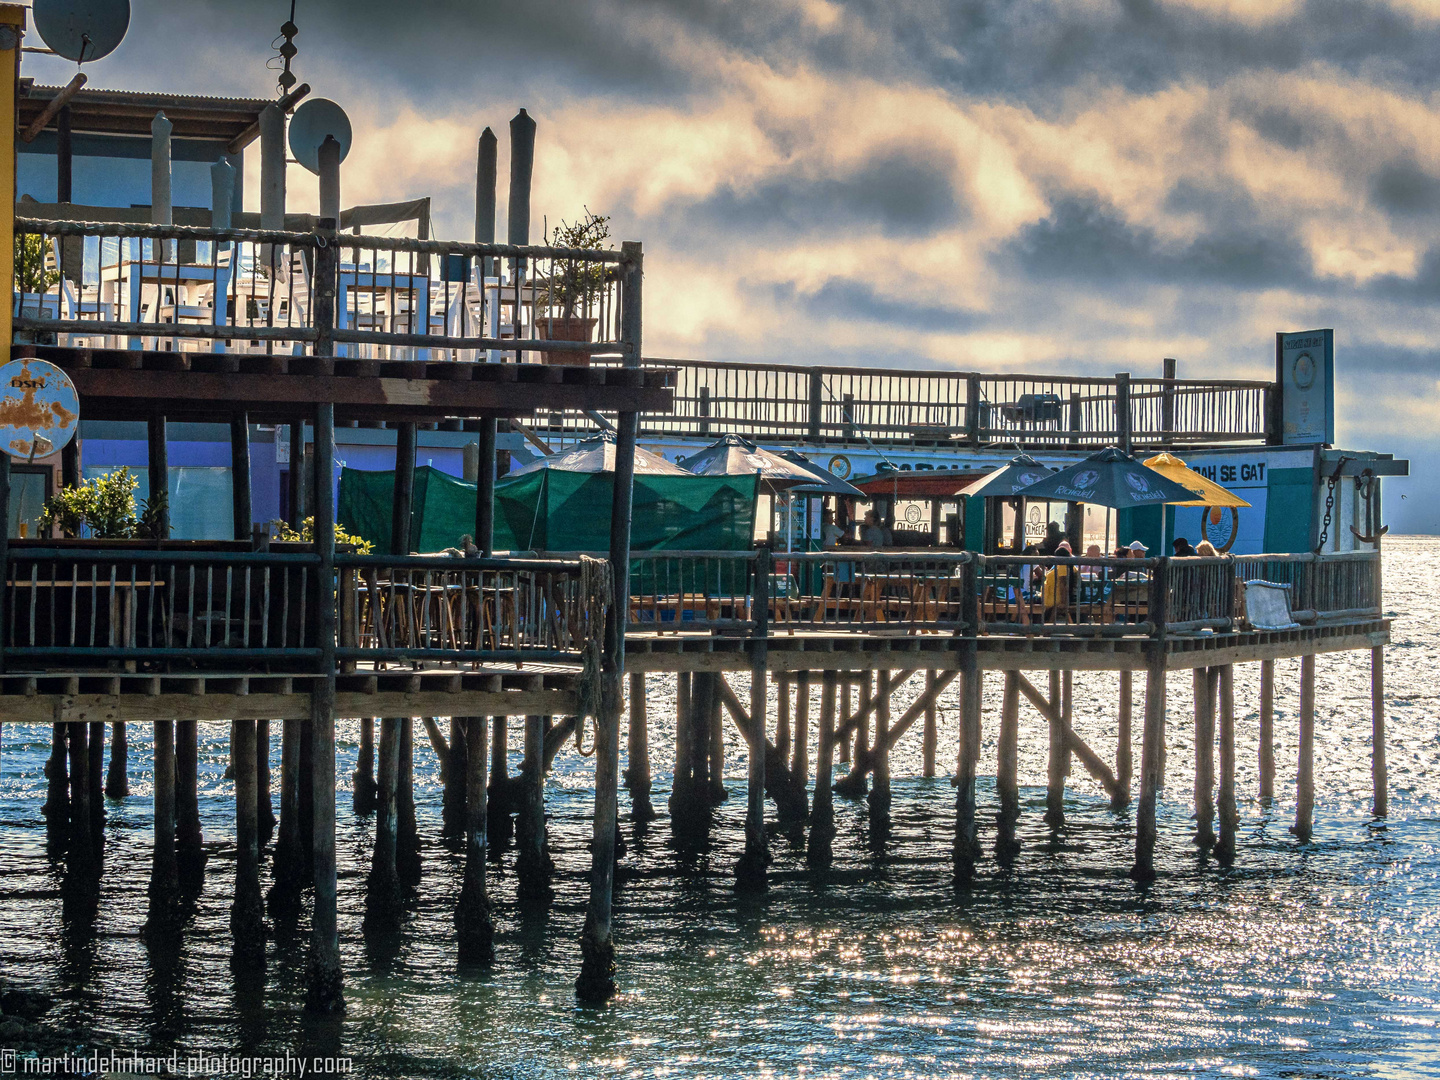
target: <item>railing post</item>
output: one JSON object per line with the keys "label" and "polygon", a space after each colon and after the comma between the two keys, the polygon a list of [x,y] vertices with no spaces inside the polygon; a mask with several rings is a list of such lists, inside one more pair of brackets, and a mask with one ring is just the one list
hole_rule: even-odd
{"label": "railing post", "polygon": [[1163,380],[1161,406],[1161,417],[1162,445],[1169,445],[1175,429],[1175,388],[1173,384],[1177,376],[1178,365],[1176,358],[1163,358]]}
{"label": "railing post", "polygon": [[703,436],[709,436],[711,429],[709,419],[711,414],[710,393],[708,386],[701,386],[698,390],[698,414],[700,418],[699,427],[699,433]]}
{"label": "railing post", "polygon": [[1130,373],[1118,373],[1115,377],[1115,400],[1117,443],[1120,450],[1128,455],[1131,451],[1131,416]]}
{"label": "railing post", "polygon": [[853,441],[855,437],[854,402],[854,395],[846,393],[842,398],[842,434],[845,441]]}
{"label": "railing post", "polygon": [[822,440],[823,400],[823,376],[820,372],[812,370],[808,375],[808,399],[807,438],[814,443]]}
{"label": "railing post", "polygon": [[1073,447],[1079,446],[1081,439],[1081,395],[1077,392],[1072,392],[1069,399],[1068,434],[1069,445]]}
{"label": "railing post", "polygon": [[[318,221],[314,234],[315,252],[315,269],[312,290],[312,327],[316,335],[313,350],[314,356],[334,356],[334,345],[336,282],[338,263],[338,250],[335,244],[336,219],[323,218]],[[292,457],[296,448],[292,447]]]}
{"label": "railing post", "polygon": [[493,553],[494,496],[497,466],[497,419],[493,416],[481,418],[478,450],[476,523],[474,542],[484,557],[490,557]]}
{"label": "railing post", "polygon": [[972,373],[966,376],[966,442],[972,446],[978,446],[981,441],[981,415],[983,406],[980,375]]}

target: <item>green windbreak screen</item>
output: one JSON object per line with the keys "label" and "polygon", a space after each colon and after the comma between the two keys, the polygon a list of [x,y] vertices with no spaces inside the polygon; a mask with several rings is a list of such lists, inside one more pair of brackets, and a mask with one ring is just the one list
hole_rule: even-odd
{"label": "green windbreak screen", "polygon": [[[748,550],[752,545],[756,481],[753,477],[637,476],[634,485],[631,538],[633,550]],[[545,470],[496,482],[494,542],[495,550],[608,551],[613,474],[584,474]],[[459,545],[461,536],[474,532],[476,486],[429,467],[416,468],[409,551],[431,552]],[[375,544],[377,551],[389,550],[394,472],[346,469],[342,471],[338,507],[339,523]]]}

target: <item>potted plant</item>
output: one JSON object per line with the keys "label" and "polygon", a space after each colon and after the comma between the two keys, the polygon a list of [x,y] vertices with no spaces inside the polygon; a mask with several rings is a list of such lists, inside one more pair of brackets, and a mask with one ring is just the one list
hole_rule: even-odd
{"label": "potted plant", "polygon": [[[575,259],[555,259],[548,276],[537,282],[536,336],[548,340],[589,342],[592,338],[599,319],[590,313],[596,307],[606,282],[606,264]],[[570,224],[562,220],[546,236],[547,245],[599,251],[610,236],[609,216],[592,214],[587,209],[584,218]],[[581,353],[553,355],[551,363],[588,366],[589,356]],[[544,315],[538,314],[541,305],[549,309]]]}

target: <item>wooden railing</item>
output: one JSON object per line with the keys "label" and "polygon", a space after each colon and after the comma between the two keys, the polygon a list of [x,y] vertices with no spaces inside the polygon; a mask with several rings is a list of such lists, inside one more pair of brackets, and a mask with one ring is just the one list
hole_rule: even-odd
{"label": "wooden railing", "polygon": [[1379,615],[1379,553],[1166,559],[1061,558],[1033,556],[984,556],[963,552],[842,549],[817,553],[771,553],[763,548],[756,552],[650,552],[632,554],[628,630],[660,634],[686,632],[753,633],[762,605],[770,631],[779,634],[818,629],[873,633],[911,633],[1126,636],[1245,630],[1243,582],[1258,579],[1292,586],[1296,618],[1302,622],[1373,618]]}
{"label": "wooden railing", "polygon": [[579,561],[337,555],[333,574],[323,575],[319,556],[306,544],[261,551],[185,550],[172,545],[11,546],[7,556],[0,654],[6,672],[102,667],[121,673],[317,673],[323,660],[315,613],[324,599],[339,600],[334,653],[342,671],[354,671],[358,664],[454,667],[490,662],[581,661],[587,642],[602,629],[589,624]]}
{"label": "wooden railing", "polygon": [[[1258,381],[1132,379],[1123,373],[1111,378],[990,374],[956,371],[737,363],[654,358],[643,363],[676,371],[673,411],[643,417],[642,434],[711,437],[731,432],[759,440],[835,443],[873,442],[1075,448],[1279,441],[1269,421],[1272,384]],[[594,418],[578,412],[536,417],[541,427],[555,433],[589,431]]]}
{"label": "wooden railing", "polygon": [[[348,234],[322,228],[305,233],[16,218],[16,250],[22,253],[14,302],[17,340],[103,349],[304,354],[359,360],[536,360],[548,356],[558,364],[602,355],[622,364],[632,351],[620,338],[627,251],[464,243]],[[322,281],[330,285],[334,303],[316,303]]]}
{"label": "wooden railing", "polygon": [[[588,644],[603,633],[577,556],[494,559],[338,554],[330,574],[307,544],[261,551],[189,550],[176,546],[19,544],[10,547],[4,576],[0,656],[4,672],[110,670],[118,674],[231,673],[314,674],[332,653],[341,673],[395,667],[464,669],[485,663],[581,662]],[[753,551],[647,552],[632,555],[626,629],[632,633],[699,633],[753,637],[817,631],[869,634],[1144,636],[1246,630],[1242,596],[1245,581],[1262,580],[1290,586],[1293,616],[1302,624],[1372,620],[1381,614],[1379,553],[1168,559],[988,557],[966,552],[845,550],[775,554],[763,547]],[[319,640],[315,612],[333,600],[339,608],[333,644]]]}

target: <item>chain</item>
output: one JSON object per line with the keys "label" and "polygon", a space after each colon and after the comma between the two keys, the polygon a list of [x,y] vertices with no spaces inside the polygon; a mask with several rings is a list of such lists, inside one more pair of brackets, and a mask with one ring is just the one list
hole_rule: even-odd
{"label": "chain", "polygon": [[1342,457],[1337,464],[1336,472],[1327,479],[1327,490],[1325,510],[1319,542],[1315,550],[1316,555],[1323,551],[1327,539],[1335,501],[1334,491],[1347,459]]}

